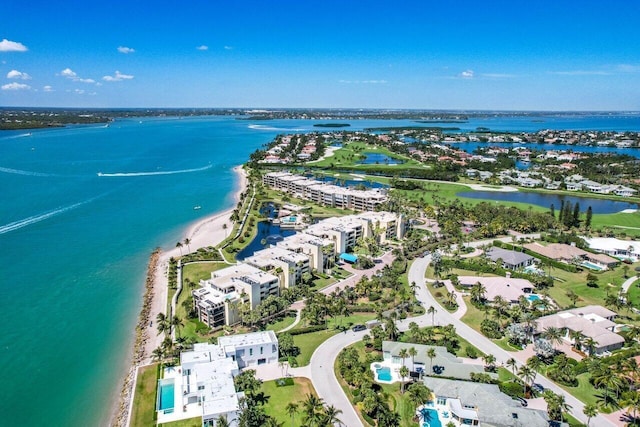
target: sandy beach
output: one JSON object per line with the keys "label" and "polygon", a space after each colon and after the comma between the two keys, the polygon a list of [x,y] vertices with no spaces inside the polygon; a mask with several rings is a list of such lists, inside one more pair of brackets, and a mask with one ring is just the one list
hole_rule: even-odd
{"label": "sandy beach", "polygon": [[[167,314],[167,303],[168,289],[167,268],[171,257],[177,258],[189,252],[186,244],[182,248],[174,247],[167,251],[161,251],[155,252],[150,261],[147,279],[147,287],[141,312],[136,332],[136,338],[131,366],[123,385],[118,412],[112,424],[122,426],[126,425],[132,397],[133,380],[137,366],[145,365],[152,362],[152,353],[155,348],[159,347],[164,339],[164,334],[157,334],[155,320],[159,313]],[[202,247],[215,246],[224,240],[233,228],[231,217],[234,207],[204,218],[191,225],[181,239],[190,238],[189,249],[193,252]],[[233,169],[237,176],[237,182],[234,194],[234,204],[240,200],[240,195],[246,190],[248,183],[247,175],[240,165]],[[223,228],[226,223],[227,229]]]}

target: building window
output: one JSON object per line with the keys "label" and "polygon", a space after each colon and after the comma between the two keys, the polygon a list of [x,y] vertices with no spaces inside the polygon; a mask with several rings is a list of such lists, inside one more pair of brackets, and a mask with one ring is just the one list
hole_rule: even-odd
{"label": "building window", "polygon": [[249,351],[249,356],[252,356],[253,354],[253,348],[250,348]]}
{"label": "building window", "polygon": [[199,385],[198,388],[198,390],[204,390],[205,388],[205,386],[203,385]]}
{"label": "building window", "polygon": [[263,352],[263,348],[261,345],[260,349],[260,353],[262,356]]}

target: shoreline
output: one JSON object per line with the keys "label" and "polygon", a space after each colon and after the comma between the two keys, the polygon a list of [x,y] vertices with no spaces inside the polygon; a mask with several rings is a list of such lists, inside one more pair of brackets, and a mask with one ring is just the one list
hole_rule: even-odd
{"label": "shoreline", "polygon": [[[148,266],[142,306],[135,329],[135,338],[129,366],[123,381],[115,410],[109,424],[119,426],[128,426],[134,392],[133,387],[135,375],[137,368],[152,363],[152,351],[160,345],[164,339],[164,334],[157,334],[155,327],[149,325],[156,317],[158,313],[166,313],[168,292],[167,266],[171,257],[178,257],[187,253],[187,249],[185,245],[181,248],[175,247],[165,251],[158,247],[152,252]],[[185,234],[190,241],[191,252],[195,252],[199,247],[216,246],[225,240],[233,225],[230,218],[241,195],[248,188],[248,180],[247,175],[242,166],[237,166],[232,169],[236,175],[236,184],[232,193],[234,206],[207,216],[191,224],[187,229]],[[228,229],[222,228],[226,224]]]}

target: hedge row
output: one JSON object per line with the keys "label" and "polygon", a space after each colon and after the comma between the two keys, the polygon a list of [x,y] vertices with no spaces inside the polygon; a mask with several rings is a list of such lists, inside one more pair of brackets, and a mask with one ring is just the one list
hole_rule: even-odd
{"label": "hedge row", "polygon": [[327,325],[313,325],[315,326],[310,326],[289,331],[287,332],[292,336],[305,334],[324,330],[328,329]]}

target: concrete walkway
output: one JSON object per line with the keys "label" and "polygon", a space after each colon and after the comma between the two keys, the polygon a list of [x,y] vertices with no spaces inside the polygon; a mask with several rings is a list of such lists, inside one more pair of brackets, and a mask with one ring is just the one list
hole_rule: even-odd
{"label": "concrete walkway", "polygon": [[638,280],[638,276],[634,276],[629,278],[622,284],[622,288],[621,288],[623,293],[627,293],[632,284]]}

